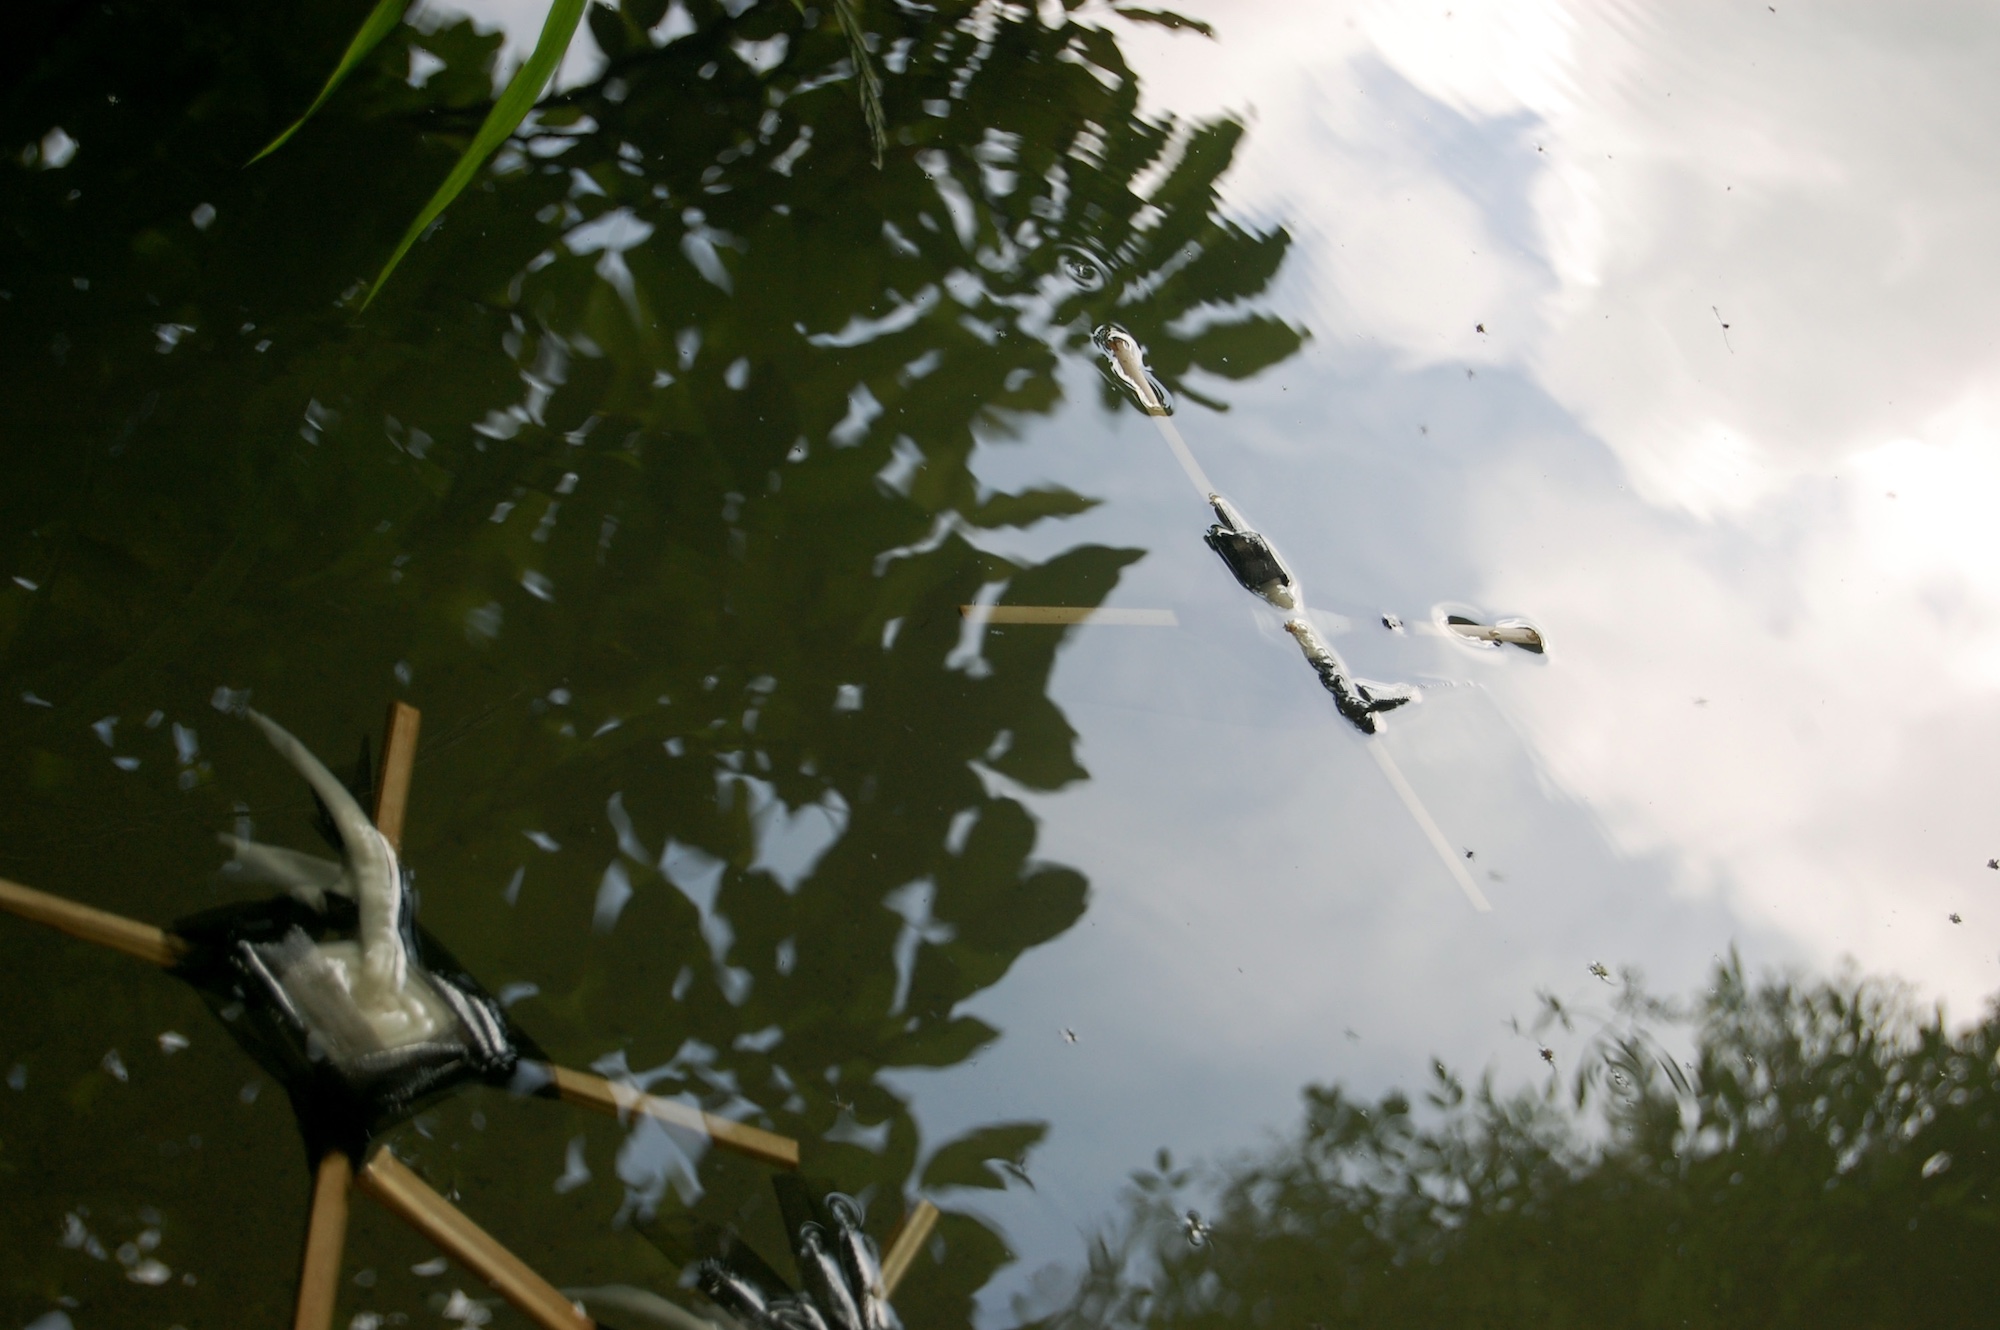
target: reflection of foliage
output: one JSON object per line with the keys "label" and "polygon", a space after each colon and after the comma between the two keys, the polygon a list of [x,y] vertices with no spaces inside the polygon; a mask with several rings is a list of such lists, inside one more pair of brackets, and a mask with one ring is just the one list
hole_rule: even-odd
{"label": "reflection of foliage", "polygon": [[[193,909],[259,741],[211,718],[184,773],[147,712],[198,721],[216,683],[244,686],[329,753],[372,726],[401,666],[428,733],[407,846],[429,926],[490,985],[539,985],[514,1013],[556,1056],[579,1062],[614,1049],[656,1081],[804,1138],[811,1171],[885,1198],[869,1221],[879,1232],[913,1176],[961,1186],[1033,1147],[1036,1126],[1012,1123],[930,1151],[885,1070],[959,1064],[996,1036],[962,1006],[1085,908],[1083,877],[1034,858],[1036,825],[1019,795],[1081,780],[1071,727],[1045,692],[1060,636],[1038,628],[966,637],[956,608],[996,581],[1017,602],[1097,605],[1136,552],[1083,546],[1030,567],[981,549],[982,531],[1064,517],[1090,501],[1059,490],[988,494],[973,473],[975,447],[1060,402],[1059,363],[1111,316],[1144,337],[1163,376],[1246,374],[1290,352],[1298,335],[1244,307],[1268,285],[1287,242],[1219,219],[1215,193],[1239,129],[1149,123],[1110,35],[1033,9],[954,4],[922,21],[873,11],[899,150],[879,173],[839,76],[850,56],[838,30],[781,31],[784,9],[695,7],[699,30],[659,49],[633,31],[602,82],[543,108],[358,326],[338,303],[436,179],[437,149],[409,142],[412,117],[455,135],[482,115],[494,44],[464,27],[391,35],[307,132],[248,174],[226,130],[304,103],[324,73],[298,52],[301,28],[337,47],[345,6],[259,7],[67,12],[0,118],[20,143],[61,122],[85,146],[70,166],[20,174],[0,200],[0,345],[11,483],[0,495],[0,556],[38,590],[0,589],[0,671],[58,706],[0,710],[0,796],[9,874],[147,918]],[[659,1204],[658,1244],[685,1256],[704,1223],[734,1223],[781,1251],[762,1178],[710,1155],[692,1215],[664,1202],[659,1176],[601,1168],[555,1224],[516,1172],[562,1158],[569,1120],[510,1112],[484,1129],[404,1144],[479,1192],[467,1204],[550,1268],[632,1279],[636,1245],[602,1218]],[[1005,1248],[970,1215],[945,1217],[949,1261],[906,1285],[910,1322],[962,1323]],[[245,1266],[171,1295],[192,1301],[269,1284],[273,1311],[233,1303],[207,1320],[274,1319],[295,1255],[275,1231],[229,1249]],[[17,1013],[44,1012],[52,956],[0,931],[0,994]],[[0,1246],[38,1252],[56,1201],[35,1191],[0,1214]],[[113,770],[88,724],[113,714],[147,763],[135,777]],[[99,1118],[23,1117],[21,1139],[117,1132]],[[416,41],[447,64],[420,90],[401,77]],[[57,1022],[94,1042],[88,1011]]]}
{"label": "reflection of foliage", "polygon": [[[609,49],[623,49],[656,25],[667,9],[662,0],[628,0],[616,9],[586,0],[552,0],[536,45],[510,79],[456,160],[449,174],[405,231],[361,302],[364,309],[423,232],[454,202],[498,148],[516,133],[561,65],[588,7],[593,30]],[[253,162],[277,150],[300,129],[395,28],[408,5],[408,0],[377,0],[308,109],[259,152]],[[838,24],[850,45],[861,106],[875,144],[875,164],[880,167],[885,134],[879,83],[853,0],[832,0]],[[805,17],[803,0],[794,0],[794,7]]]}
{"label": "reflection of foliage", "polygon": [[[1099,1249],[1074,1307],[1049,1326],[1420,1325],[1767,1326],[1988,1324],[2000,1281],[1986,1255],[2000,1219],[1992,1142],[2000,1106],[2000,1010],[1956,1037],[1916,1010],[1902,992],[1872,982],[1750,984],[1734,962],[1719,968],[1708,996],[1688,1013],[1632,996],[1574,1079],[1569,1111],[1553,1077],[1546,1093],[1500,1098],[1487,1083],[1471,1093],[1441,1068],[1422,1112],[1400,1094],[1361,1104],[1334,1088],[1310,1088],[1300,1138],[1226,1175],[1209,1240],[1193,1247],[1173,1191],[1187,1176],[1138,1176],[1128,1229]],[[1679,1064],[1654,1037],[1660,1020],[1679,1013],[1695,1021],[1693,1060]]]}

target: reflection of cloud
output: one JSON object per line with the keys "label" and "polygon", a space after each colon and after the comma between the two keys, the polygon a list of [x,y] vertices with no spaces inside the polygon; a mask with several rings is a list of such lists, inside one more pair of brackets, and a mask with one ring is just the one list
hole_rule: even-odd
{"label": "reflection of cloud", "polygon": [[1845,951],[1920,978],[1963,1001],[1992,988],[1991,968],[1942,920],[1986,889],[1985,756],[2000,735],[2000,539],[1988,515],[2000,501],[1987,307],[2000,262],[1987,240],[2000,220],[1991,135],[1991,58],[2000,27],[1985,11],[1662,3],[1472,3],[1422,8],[1190,4],[1222,30],[1220,43],[1136,33],[1126,42],[1153,104],[1193,114],[1246,110],[1253,121],[1231,202],[1291,228],[1306,252],[1292,272],[1306,322],[1334,349],[1378,348],[1400,366],[1501,364],[1528,376],[1619,461],[1630,496],[1592,478],[1552,474],[1534,448],[1483,459],[1463,554],[1482,584],[1436,590],[1532,610],[1560,644],[1548,679],[1518,670],[1496,685],[1561,784],[1589,802],[1625,851],[1671,853],[1688,888],[1726,887],[1740,912],[1793,933],[1824,958]]}
{"label": "reflection of cloud", "polygon": [[[505,39],[497,75],[508,78],[531,54],[551,7],[552,0],[426,0],[418,20],[429,31],[469,17],[480,30],[503,32]],[[608,63],[586,23],[581,23],[552,84],[560,90],[585,84],[599,76]]]}

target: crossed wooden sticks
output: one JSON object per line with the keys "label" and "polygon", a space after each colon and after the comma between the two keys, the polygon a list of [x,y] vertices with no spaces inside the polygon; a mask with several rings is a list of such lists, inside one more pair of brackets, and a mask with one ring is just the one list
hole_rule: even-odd
{"label": "crossed wooden sticks", "polygon": [[[590,1330],[596,1323],[553,1286],[427,1184],[385,1146],[379,1146],[359,1166],[345,1152],[330,1148],[317,1163],[293,1330],[329,1330],[333,1319],[348,1219],[350,1190],[356,1187],[482,1279],[544,1330]],[[548,1072],[557,1095],[564,1101],[619,1116],[639,1114],[703,1134],[721,1148],[788,1170],[799,1167],[799,1145],[792,1139],[700,1111],[585,1072],[550,1065]],[[0,879],[0,909],[162,967],[176,966],[189,950],[186,941],[165,930]],[[376,791],[375,824],[392,846],[399,850],[415,758],[421,713],[399,701],[390,706]],[[937,1220],[937,1210],[921,1200],[903,1220],[882,1261],[885,1291],[893,1292]]]}

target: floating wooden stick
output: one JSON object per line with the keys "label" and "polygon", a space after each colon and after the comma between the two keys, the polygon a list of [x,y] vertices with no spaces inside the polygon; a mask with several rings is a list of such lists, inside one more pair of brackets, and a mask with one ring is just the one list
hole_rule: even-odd
{"label": "floating wooden stick", "polygon": [[882,1279],[885,1293],[892,1296],[940,1218],[939,1210],[927,1200],[920,1200],[906,1214],[891,1238],[882,1261]]}
{"label": "floating wooden stick", "polygon": [[556,1289],[404,1165],[386,1147],[377,1150],[356,1179],[360,1189],[499,1292],[501,1296],[544,1330],[588,1330],[596,1324]]}
{"label": "floating wooden stick", "polygon": [[988,605],[967,604],[959,606],[962,618],[985,624],[1131,626],[1178,627],[1178,618],[1172,609],[1074,607],[1070,606]]}
{"label": "floating wooden stick", "polygon": [[101,945],[162,967],[175,965],[187,948],[182,940],[158,928],[0,879],[0,907],[21,917],[50,926],[73,937]]}
{"label": "floating wooden stick", "polygon": [[344,1153],[333,1151],[322,1157],[316,1173],[293,1330],[327,1330],[333,1324],[349,1211],[349,1193],[353,1175],[352,1163]]}
{"label": "floating wooden stick", "polygon": [[799,1146],[795,1140],[700,1111],[674,1101],[658,1098],[589,1073],[553,1066],[549,1069],[562,1100],[618,1116],[640,1113],[660,1121],[707,1135],[718,1147],[785,1169],[799,1168]]}
{"label": "floating wooden stick", "polygon": [[421,720],[419,710],[399,701],[391,703],[387,716],[380,768],[376,785],[376,803],[374,818],[377,828],[394,849],[400,851]]}
{"label": "floating wooden stick", "polygon": [[[334,1318],[349,1212],[349,1193],[353,1178],[353,1164],[343,1152],[332,1151],[321,1158],[316,1173],[306,1244],[302,1262],[293,1330],[330,1330]],[[392,847],[400,848],[421,719],[420,711],[401,702],[391,703],[385,727],[381,761],[376,783],[375,825]]]}

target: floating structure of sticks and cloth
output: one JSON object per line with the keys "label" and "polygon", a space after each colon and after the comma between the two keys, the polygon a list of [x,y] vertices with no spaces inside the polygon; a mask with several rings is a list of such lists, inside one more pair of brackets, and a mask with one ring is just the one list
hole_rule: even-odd
{"label": "floating structure of sticks and cloth", "polygon": [[[399,852],[421,721],[414,707],[391,706],[370,818],[352,793],[304,745],[267,717],[246,713],[310,785],[342,853],[339,863],[225,836],[239,873],[288,888],[276,898],[217,907],[161,929],[0,879],[0,909],[162,967],[197,989],[239,1045],[286,1089],[301,1131],[314,1181],[294,1330],[325,1330],[332,1325],[352,1189],[359,1189],[484,1280],[532,1321],[548,1330],[580,1330],[600,1323],[446,1200],[380,1142],[383,1134],[440,1097],[475,1082],[625,1117],[644,1116],[700,1135],[716,1146],[786,1171],[799,1168],[799,1145],[790,1138],[554,1063],[437,940],[416,924]],[[849,1301],[883,1308],[938,1214],[921,1200],[906,1217],[879,1268],[865,1246],[847,1258],[869,1280]],[[662,1299],[653,1300],[674,1310],[637,1323],[697,1327],[713,1324]],[[858,1231],[834,1236],[855,1247]]]}

